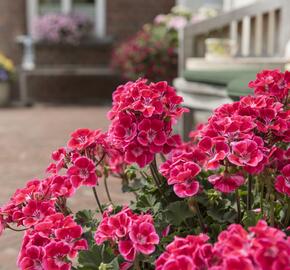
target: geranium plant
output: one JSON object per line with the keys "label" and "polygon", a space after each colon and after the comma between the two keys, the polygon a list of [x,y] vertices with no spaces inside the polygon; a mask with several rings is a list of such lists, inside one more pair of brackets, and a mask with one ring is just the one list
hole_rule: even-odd
{"label": "geranium plant", "polygon": [[[206,123],[201,125],[191,133],[189,142],[182,142],[179,135],[173,134],[173,126],[186,110],[181,106],[182,100],[166,82],[150,83],[142,79],[119,86],[113,95],[113,105],[108,114],[111,124],[107,132],[103,133],[99,130],[79,129],[72,133],[66,146],[52,153],[53,162],[47,167],[47,178],[30,180],[25,187],[17,190],[8,203],[0,209],[1,231],[8,229],[25,232],[17,264],[20,269],[31,270],[42,269],[57,270],[76,269],[83,270],[106,269],[124,269],[189,270],[193,269],[230,270],[236,269],[247,270],[290,270],[290,239],[287,235],[290,223],[290,148],[290,121],[289,101],[290,73],[266,70],[258,74],[255,81],[250,82],[249,86],[254,89],[254,95],[243,97],[239,101],[223,105],[216,109]],[[123,189],[136,195],[136,199],[124,206],[115,205],[107,187],[106,191],[110,202],[103,205],[98,196],[98,182],[104,181],[106,188],[108,175],[122,179]],[[87,209],[74,214],[68,207],[69,200],[81,186],[91,187],[98,207],[96,211]]]}
{"label": "geranium plant", "polygon": [[38,41],[53,43],[58,44],[69,44],[76,45],[80,43],[83,39],[89,38],[92,33],[93,27],[93,23],[91,19],[84,15],[79,13],[63,14],[54,13],[50,13],[37,18],[33,24],[33,37]]}

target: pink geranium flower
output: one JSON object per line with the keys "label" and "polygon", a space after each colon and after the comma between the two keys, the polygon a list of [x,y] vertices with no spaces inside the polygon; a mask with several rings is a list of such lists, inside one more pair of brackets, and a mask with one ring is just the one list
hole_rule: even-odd
{"label": "pink geranium flower", "polygon": [[91,186],[95,186],[97,182],[97,176],[95,170],[95,166],[92,160],[89,159],[85,157],[78,157],[74,162],[73,166],[70,167],[67,171],[67,173],[74,187],[77,188],[81,185]]}
{"label": "pink geranium flower", "polygon": [[128,144],[125,155],[125,161],[130,164],[132,163],[136,163],[142,168],[146,166],[147,164],[151,163],[154,157],[154,155],[150,152],[147,150],[149,149],[137,143],[133,143],[129,145]]}
{"label": "pink geranium flower", "polygon": [[30,227],[34,225],[47,216],[55,213],[54,205],[54,201],[40,201],[30,200],[27,205],[23,208],[22,212],[23,216],[23,223],[26,227]]}
{"label": "pink geranium flower", "polygon": [[132,225],[131,231],[129,232],[129,236],[131,240],[134,244],[134,246],[137,251],[142,253],[148,255],[154,252],[155,251],[155,247],[159,242],[159,236],[158,236],[152,223],[148,222],[137,222]]}
{"label": "pink geranium flower", "polygon": [[290,197],[290,164],[289,164],[285,166],[284,167],[281,172],[282,172],[282,175],[277,176],[275,184],[275,188],[278,192],[283,193]]}
{"label": "pink geranium flower", "polygon": [[68,147],[72,149],[82,150],[84,149],[91,143],[92,131],[88,129],[82,128],[84,129],[78,129],[71,134],[71,138],[68,142]]}
{"label": "pink geranium flower", "polygon": [[243,166],[247,165],[252,167],[257,166],[260,161],[262,161],[263,157],[264,157],[262,152],[259,148],[257,143],[256,142],[252,140],[247,139],[239,142],[235,142],[231,143],[232,151],[232,153],[228,155],[228,158],[230,162],[238,166]]}
{"label": "pink geranium flower", "polygon": [[238,174],[222,174],[218,175],[216,174],[208,177],[208,181],[213,185],[215,189],[221,192],[225,193],[229,193],[234,191],[242,185],[244,184],[245,180],[243,176]]}
{"label": "pink geranium flower", "polygon": [[166,143],[167,139],[166,137],[166,133],[164,131],[164,124],[161,120],[155,119],[151,120],[147,119],[143,119],[139,125],[138,126],[139,133],[137,139],[140,144],[144,146],[150,146],[150,151],[153,153],[160,152],[163,148],[162,146]]}

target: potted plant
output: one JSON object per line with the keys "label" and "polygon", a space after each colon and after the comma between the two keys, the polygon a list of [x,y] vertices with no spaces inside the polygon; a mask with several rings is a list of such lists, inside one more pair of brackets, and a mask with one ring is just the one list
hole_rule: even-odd
{"label": "potted plant", "polygon": [[216,14],[215,10],[211,9],[207,12],[203,9],[199,10],[196,14],[192,14],[192,11],[181,6],[172,7],[170,14],[160,14],[156,16],[153,23],[147,24],[135,35],[128,40],[119,45],[115,50],[112,59],[112,65],[121,75],[125,79],[135,80],[141,77],[144,77],[152,81],[161,80],[165,80],[170,83],[177,75],[178,39],[178,31],[184,27],[189,23],[195,23],[208,18],[215,16]]}
{"label": "potted plant", "polygon": [[7,58],[7,57],[0,53],[0,106],[5,106],[9,104],[10,96],[10,85],[9,83],[11,79],[14,72],[14,66],[11,60]]}

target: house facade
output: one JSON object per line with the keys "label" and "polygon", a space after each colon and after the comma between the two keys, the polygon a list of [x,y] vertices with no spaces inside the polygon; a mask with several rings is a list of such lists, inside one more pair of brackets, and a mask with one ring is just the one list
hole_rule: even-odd
{"label": "house facade", "polygon": [[19,45],[16,44],[16,36],[30,33],[33,20],[35,17],[49,12],[60,12],[67,13],[73,11],[83,12],[92,17],[95,23],[95,35],[101,38],[109,36],[114,38],[117,41],[124,40],[139,30],[142,25],[151,21],[157,15],[161,13],[167,13],[175,4],[175,0],[110,0],[12,0],[0,0],[0,50],[12,58],[18,64],[21,58],[21,51]]}

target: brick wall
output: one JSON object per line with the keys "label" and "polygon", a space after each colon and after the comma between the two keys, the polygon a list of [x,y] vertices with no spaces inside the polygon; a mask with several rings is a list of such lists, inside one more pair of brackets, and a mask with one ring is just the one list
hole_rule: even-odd
{"label": "brick wall", "polygon": [[25,32],[25,0],[0,0],[0,50],[6,54],[19,64],[21,55],[20,48],[15,41],[15,37]]}
{"label": "brick wall", "polygon": [[113,36],[117,40],[121,40],[125,39],[129,37],[140,29],[144,24],[152,21],[156,15],[163,13],[165,14],[169,12],[171,8],[175,5],[175,0],[107,0],[107,28],[108,34]]}

